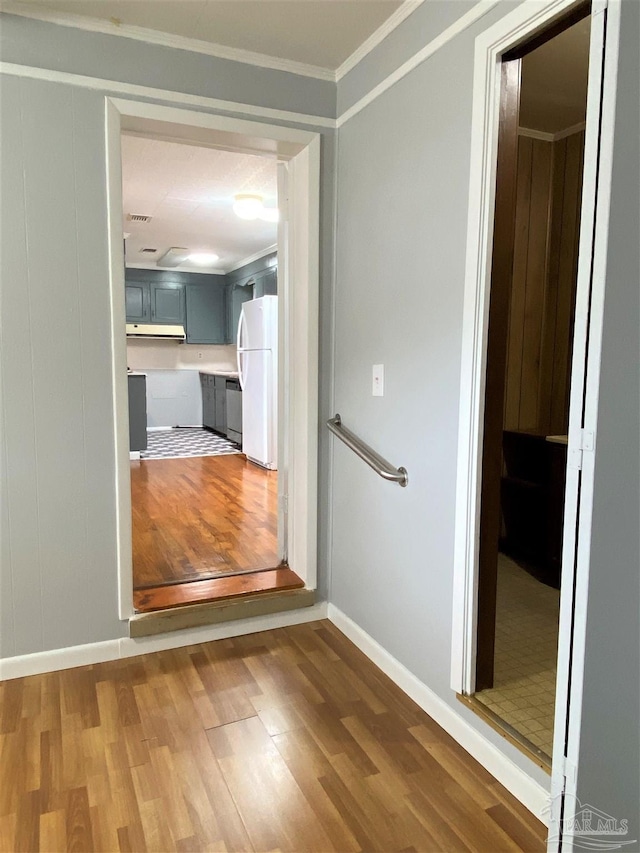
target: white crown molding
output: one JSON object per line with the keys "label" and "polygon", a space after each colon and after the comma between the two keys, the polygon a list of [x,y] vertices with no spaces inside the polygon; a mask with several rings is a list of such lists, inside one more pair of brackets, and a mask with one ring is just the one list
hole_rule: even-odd
{"label": "white crown molding", "polygon": [[409,16],[422,4],[425,0],[404,0],[400,7],[375,30],[335,71],[335,80],[339,81],[348,73]]}
{"label": "white crown molding", "polygon": [[586,124],[584,121],[556,132],[550,132],[540,131],[535,129],[523,127],[518,127],[518,135],[543,141],[555,142],[585,130]]}
{"label": "white crown molding", "polygon": [[336,77],[334,70],[293,60],[275,57],[260,53],[209,42],[193,38],[166,33],[148,28],[131,25],[113,23],[112,21],[40,8],[35,8],[19,2],[2,2],[2,12],[62,26],[109,35],[122,37],[151,44],[198,53],[268,69],[280,71],[335,83]]}
{"label": "white crown molding", "polygon": [[89,665],[150,653],[250,634],[324,619],[327,615],[327,602],[322,602],[297,610],[254,617],[221,624],[206,626],[135,639],[127,637],[48,651],[0,659],[0,681]]}
{"label": "white crown molding", "polygon": [[436,52],[458,35],[471,26],[502,0],[479,0],[471,9],[422,48],[342,114],[337,118],[337,127],[339,128]]}
{"label": "white crown molding", "polygon": [[173,91],[93,77],[0,61],[0,74],[59,83],[75,86],[114,95],[123,95],[135,98],[159,100],[184,107],[200,107],[206,110],[216,110],[236,116],[247,116],[277,120],[316,127],[336,128],[336,119],[270,108]]}
{"label": "white crown molding", "polygon": [[523,127],[518,127],[518,136],[535,139],[541,141],[554,142],[554,134],[550,132],[546,132],[535,129]]}
{"label": "white crown molding", "polygon": [[556,132],[553,136],[554,141],[558,141],[562,139],[580,132],[584,131],[586,127],[586,122],[583,121],[575,125],[569,127],[563,130]]}
{"label": "white crown molding", "polygon": [[[543,823],[548,823],[547,807],[549,800],[549,791],[518,766],[502,751],[411,672],[359,626],[330,602],[328,608],[328,619],[422,709]],[[478,718],[480,725],[488,727]]]}
{"label": "white crown molding", "polygon": [[207,275],[215,275],[224,276],[227,271],[220,269],[214,269],[194,268],[189,266],[181,265],[174,267],[162,267],[152,263],[136,262],[125,262],[125,269],[133,269],[152,270],[164,272],[177,272],[198,274]]}
{"label": "white crown molding", "polygon": [[233,272],[248,264],[252,263],[276,251],[278,247],[276,243],[242,260],[227,270],[227,274]]}

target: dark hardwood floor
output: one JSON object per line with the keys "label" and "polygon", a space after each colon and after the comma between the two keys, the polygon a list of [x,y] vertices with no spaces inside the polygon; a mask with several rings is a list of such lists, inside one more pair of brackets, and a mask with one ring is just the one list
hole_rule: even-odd
{"label": "dark hardwood floor", "polygon": [[133,565],[134,589],[200,580],[230,573],[278,567],[277,542],[277,472],[269,472],[247,461],[242,454],[233,455],[131,462],[131,475],[133,516]]}
{"label": "dark hardwood floor", "polygon": [[544,851],[546,831],[542,824],[344,637],[330,622],[320,622],[4,682],[0,687],[0,851],[288,851],[351,851],[496,853],[500,851]]}

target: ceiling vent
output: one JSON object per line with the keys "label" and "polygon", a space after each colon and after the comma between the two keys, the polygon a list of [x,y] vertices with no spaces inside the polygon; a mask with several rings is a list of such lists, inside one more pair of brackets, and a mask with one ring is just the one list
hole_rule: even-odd
{"label": "ceiling vent", "polygon": [[139,251],[142,253],[152,254],[157,253],[158,250],[155,248],[143,248]]}
{"label": "ceiling vent", "polygon": [[127,216],[127,221],[134,222],[143,223],[147,223],[151,221],[152,217],[148,215],[137,214],[129,213]]}

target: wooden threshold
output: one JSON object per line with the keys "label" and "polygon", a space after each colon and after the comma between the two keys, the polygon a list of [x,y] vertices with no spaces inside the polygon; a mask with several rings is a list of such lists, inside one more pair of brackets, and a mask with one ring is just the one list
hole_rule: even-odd
{"label": "wooden threshold", "polygon": [[237,574],[199,581],[190,581],[182,584],[160,585],[139,590],[134,590],[133,598],[134,608],[138,613],[143,613],[187,606],[210,601],[219,601],[253,594],[303,588],[305,583],[291,570],[286,565],[272,569],[259,571],[248,574]]}
{"label": "wooden threshold", "polygon": [[552,758],[537,747],[511,725],[503,720],[475,697],[462,694],[456,694],[458,700],[483,719],[487,724],[501,735],[527,757],[546,772],[551,774]]}
{"label": "wooden threshold", "polygon": [[129,623],[130,637],[135,638],[171,632],[196,627],[221,623],[293,610],[311,606],[315,603],[315,590],[297,589],[280,590],[264,593],[253,593],[239,597],[188,605],[157,611],[137,614],[130,618]]}

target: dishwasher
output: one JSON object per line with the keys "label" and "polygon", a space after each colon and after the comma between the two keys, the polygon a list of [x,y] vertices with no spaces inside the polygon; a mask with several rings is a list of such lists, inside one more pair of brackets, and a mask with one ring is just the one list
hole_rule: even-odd
{"label": "dishwasher", "polygon": [[228,439],[240,445],[242,444],[242,392],[238,380],[227,380],[226,385],[226,393],[227,425],[226,434]]}

